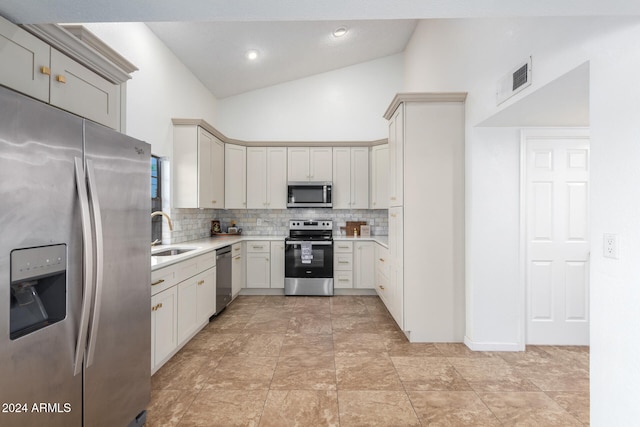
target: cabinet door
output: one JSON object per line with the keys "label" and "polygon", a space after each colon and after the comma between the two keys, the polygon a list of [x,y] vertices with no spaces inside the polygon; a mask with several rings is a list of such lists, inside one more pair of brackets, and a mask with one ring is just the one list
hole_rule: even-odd
{"label": "cabinet door", "polygon": [[369,209],[369,149],[364,147],[359,148],[351,148],[350,171],[350,190],[351,194],[350,201],[350,209]]}
{"label": "cabinet door", "polygon": [[374,242],[355,242],[354,249],[354,288],[361,288],[370,289],[374,288],[375,280],[374,248]]}
{"label": "cabinet door", "polygon": [[351,149],[347,147],[337,147],[333,149],[333,176],[332,197],[333,209],[351,209]]}
{"label": "cabinet door", "polygon": [[209,318],[215,313],[216,303],[216,267],[213,267],[196,276],[197,282],[196,299],[197,326],[207,323]]}
{"label": "cabinet door", "polygon": [[243,279],[242,271],[243,273],[242,262],[243,260],[242,255],[237,255],[232,258],[232,297],[235,298],[239,293],[242,287]]}
{"label": "cabinet door", "polygon": [[377,146],[372,147],[371,156],[371,172],[370,176],[371,188],[371,200],[370,207],[373,209],[388,209],[389,205],[389,192],[388,188],[389,172],[389,147],[388,144]]}
{"label": "cabinet door", "polygon": [[[265,209],[267,206],[267,184],[266,180],[267,174],[267,148],[263,147],[247,147],[247,209]],[[286,188],[282,191],[287,191]],[[286,168],[285,173],[286,176]]]}
{"label": "cabinet door", "polygon": [[389,206],[403,206],[403,173],[404,133],[404,116],[403,111],[404,105],[400,104],[389,123]]}
{"label": "cabinet door", "polygon": [[246,274],[247,288],[270,288],[270,252],[247,252],[246,257],[247,261],[246,266]]}
{"label": "cabinet door", "polygon": [[402,330],[403,326],[403,303],[404,293],[403,260],[403,244],[404,240],[403,231],[403,207],[394,207],[389,209],[389,282],[391,288],[392,298],[390,302],[391,307],[389,309],[391,313]]}
{"label": "cabinet door", "polygon": [[270,282],[270,288],[284,288],[285,269],[284,242],[282,241],[271,241]]}
{"label": "cabinet door", "polygon": [[267,185],[267,194],[266,198],[267,202],[267,208],[272,209],[286,209],[287,197],[287,149],[284,147],[271,147],[267,149],[267,173],[266,177]]}
{"label": "cabinet door", "polygon": [[212,149],[212,174],[213,178],[212,197],[212,207],[218,209],[224,209],[225,207],[224,203],[225,197],[225,173],[224,169],[225,161],[225,151],[223,142],[214,137]]}
{"label": "cabinet door", "polygon": [[197,293],[198,281],[203,280],[198,275],[184,281],[177,285],[178,291],[178,343],[184,343],[198,329],[198,319],[196,307],[198,297]]}
{"label": "cabinet door", "polygon": [[0,84],[45,102],[49,102],[50,62],[50,47],[42,41],[6,20],[0,17],[0,64]]}
{"label": "cabinet door", "polygon": [[177,287],[172,287],[151,297],[152,317],[152,371],[155,371],[176,348],[178,343],[177,332]]}
{"label": "cabinet door", "polygon": [[313,147],[309,149],[309,181],[332,181],[333,169],[332,165],[333,161],[333,151],[332,147]]}
{"label": "cabinet door", "polygon": [[287,181],[310,181],[309,158],[309,147],[287,147],[288,158],[287,167],[288,172]]}
{"label": "cabinet door", "polygon": [[247,175],[246,170],[247,165],[246,154],[246,147],[230,144],[225,144],[225,209],[243,209],[247,208],[246,194],[247,188],[246,179]]}
{"label": "cabinet door", "polygon": [[[179,206],[183,207],[213,208],[218,202],[215,195],[214,184],[214,151],[215,139],[213,135],[201,128],[198,128],[197,161],[197,206]],[[181,168],[187,168],[190,166],[184,163]],[[193,168],[193,164],[189,167]]]}
{"label": "cabinet door", "polygon": [[51,68],[50,103],[58,107],[114,129],[120,130],[120,86],[106,80],[75,61],[54,49],[51,49]]}

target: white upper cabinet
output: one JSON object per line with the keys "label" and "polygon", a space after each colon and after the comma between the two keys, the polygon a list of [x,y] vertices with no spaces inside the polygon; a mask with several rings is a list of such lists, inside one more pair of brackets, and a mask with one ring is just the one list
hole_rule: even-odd
{"label": "white upper cabinet", "polygon": [[388,178],[389,206],[403,206],[404,160],[404,104],[400,104],[393,114],[389,121],[389,176]]}
{"label": "white upper cabinet", "polygon": [[243,209],[247,208],[247,199],[246,195],[247,189],[247,158],[247,147],[230,144],[225,144],[225,209]]}
{"label": "white upper cabinet", "polygon": [[386,144],[372,147],[371,154],[370,195],[371,193],[370,206],[373,209],[387,209],[389,206],[389,158],[389,146]]}
{"label": "white upper cabinet", "polygon": [[249,147],[247,150],[247,208],[252,209],[286,209],[287,162],[287,149],[284,147]]}
{"label": "white upper cabinet", "polygon": [[366,147],[333,147],[333,175],[332,200],[334,209],[367,209],[369,206],[369,149]]}
{"label": "white upper cabinet", "polygon": [[58,107],[114,129],[119,129],[120,119],[120,86],[111,83],[70,58],[51,48],[51,63],[52,77],[50,85],[50,103]]}
{"label": "white upper cabinet", "polygon": [[0,17],[0,64],[0,84],[45,102],[49,102],[50,58],[50,46],[34,36],[20,29],[13,24]]}
{"label": "white upper cabinet", "polygon": [[288,147],[288,181],[296,182],[297,181],[331,181],[333,173],[332,162],[332,147]]}
{"label": "white upper cabinet", "polygon": [[121,104],[125,101],[121,97],[121,85],[107,80],[49,45],[31,34],[0,17],[0,84],[67,111],[117,130],[121,130]]}
{"label": "white upper cabinet", "polygon": [[224,208],[224,144],[206,130],[196,125],[174,125],[173,176],[173,207],[180,208]]}

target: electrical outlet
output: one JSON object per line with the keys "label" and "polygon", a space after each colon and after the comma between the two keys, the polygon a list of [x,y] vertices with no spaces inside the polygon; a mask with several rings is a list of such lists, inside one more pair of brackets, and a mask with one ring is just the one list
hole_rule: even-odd
{"label": "electrical outlet", "polygon": [[617,234],[611,234],[605,233],[603,241],[603,256],[608,258],[619,259],[619,243]]}
{"label": "electrical outlet", "polygon": [[260,218],[258,218],[257,221],[257,226],[261,226],[263,222],[264,221]]}

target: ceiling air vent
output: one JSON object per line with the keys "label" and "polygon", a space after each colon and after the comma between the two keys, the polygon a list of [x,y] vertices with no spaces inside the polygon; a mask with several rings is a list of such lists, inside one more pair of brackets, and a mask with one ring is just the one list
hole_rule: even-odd
{"label": "ceiling air vent", "polygon": [[530,56],[525,62],[519,65],[499,80],[497,84],[497,104],[499,105],[514,95],[531,85],[531,67],[532,61]]}

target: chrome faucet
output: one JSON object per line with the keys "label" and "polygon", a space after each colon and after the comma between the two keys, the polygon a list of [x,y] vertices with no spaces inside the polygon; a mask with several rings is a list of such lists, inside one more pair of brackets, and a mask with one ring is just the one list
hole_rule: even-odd
{"label": "chrome faucet", "polygon": [[[169,215],[162,211],[156,211],[151,214],[151,218],[161,215],[165,218],[166,218],[169,228],[170,231],[173,231],[173,227],[171,219]],[[151,243],[151,246],[153,246],[160,242],[161,241],[157,239]]]}

